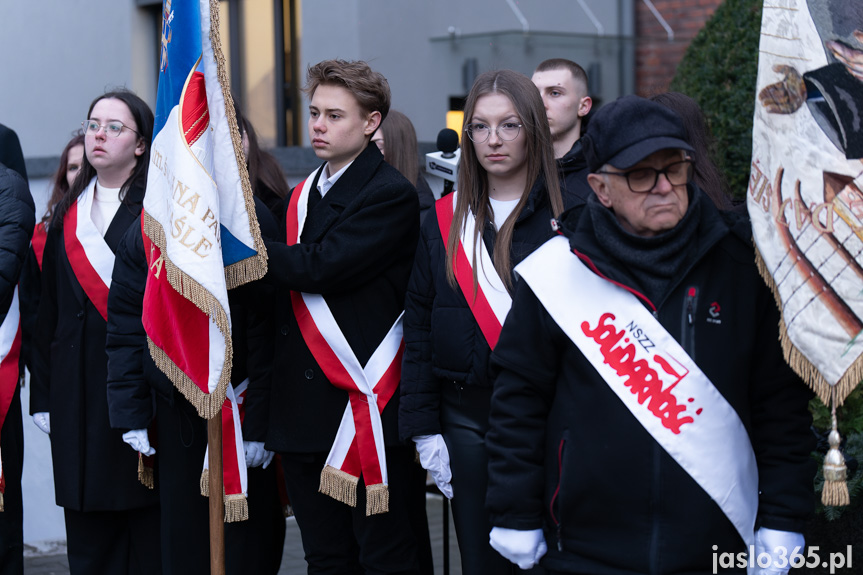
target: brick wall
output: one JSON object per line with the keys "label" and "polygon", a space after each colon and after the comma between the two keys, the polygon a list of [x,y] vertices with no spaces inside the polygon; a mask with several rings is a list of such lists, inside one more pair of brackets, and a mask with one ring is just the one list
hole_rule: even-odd
{"label": "brick wall", "polygon": [[642,0],[635,0],[636,12],[636,93],[646,97],[666,91],[689,44],[712,15],[722,0],[653,0],[653,4],[674,32],[674,40],[669,43],[667,32]]}

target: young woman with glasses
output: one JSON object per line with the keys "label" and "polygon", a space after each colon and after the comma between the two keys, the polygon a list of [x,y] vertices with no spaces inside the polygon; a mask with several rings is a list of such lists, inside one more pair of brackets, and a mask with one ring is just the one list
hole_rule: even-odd
{"label": "young woman with glasses", "polygon": [[[32,378],[31,413],[51,439],[56,502],[64,508],[70,573],[95,574],[160,573],[158,494],[138,481],[139,455],[125,444],[124,432],[110,427],[106,388],[108,359],[105,351],[108,295],[116,248],[129,226],[138,224],[145,189],[153,127],[153,114],[148,105],[132,92],[119,90],[100,95],[91,105],[83,123],[85,152],[80,170],[69,191],[55,208],[44,249],[41,299],[37,325]],[[134,428],[146,428],[153,414]]]}
{"label": "young woman with glasses", "polygon": [[564,210],[547,116],[538,90],[526,76],[504,69],[479,75],[467,98],[457,192],[441,199],[425,220],[408,289],[404,325],[405,351],[401,383],[400,436],[415,441],[422,465],[429,471],[440,489],[452,502],[463,572],[474,574],[510,573],[513,565],[489,547],[490,522],[484,507],[487,483],[487,457],[484,445],[493,383],[489,360],[518,282],[512,268],[554,234],[549,220]]}

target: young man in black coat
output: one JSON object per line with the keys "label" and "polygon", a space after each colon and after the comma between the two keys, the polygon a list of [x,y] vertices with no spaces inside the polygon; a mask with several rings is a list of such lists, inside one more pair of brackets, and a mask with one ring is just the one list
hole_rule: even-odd
{"label": "young man in black coat", "polygon": [[569,198],[568,204],[576,205],[583,204],[592,193],[587,181],[588,170],[580,140],[585,124],[585,119],[592,107],[592,100],[589,95],[587,75],[582,67],[573,61],[561,58],[556,58],[542,61],[537,67],[531,79],[540,91],[546,111],[557,161],[561,174],[561,190],[565,197]]}
{"label": "young man in black coat", "polygon": [[661,105],[630,95],[603,107],[592,120],[584,140],[594,195],[585,206],[565,212],[557,226],[561,235],[547,242],[515,269],[522,277],[492,360],[498,367],[487,445],[490,452],[488,506],[493,521],[492,545],[523,568],[538,561],[551,573],[714,573],[716,553],[769,553],[776,574],[784,573],[781,560],[803,550],[802,531],[811,512],[814,468],[809,455],[814,445],[807,406],[811,393],[784,361],[778,337],[779,312],[755,265],[748,221],[719,212],[692,182],[691,152],[680,117]]}
{"label": "young man in black coat", "polygon": [[[363,62],[329,60],[310,67],[305,91],[310,99],[309,137],[316,153],[325,163],[292,191],[281,230],[287,242],[266,244],[270,264],[267,278],[277,286],[275,349],[272,384],[269,390],[250,387],[247,398],[247,418],[263,411],[270,416],[266,436],[246,438],[266,441],[266,448],[281,454],[289,494],[301,533],[310,573],[418,573],[417,539],[412,533],[406,509],[414,452],[397,439],[398,383],[400,368],[400,318],[419,231],[419,211],[416,190],[397,170],[385,163],[376,145],[369,141],[389,110],[390,94],[386,79]],[[376,350],[388,368],[382,377],[369,360]],[[321,319],[316,308],[330,317]]]}
{"label": "young man in black coat", "polygon": [[21,486],[24,452],[22,413],[20,400],[19,367],[15,357],[20,351],[20,310],[12,307],[18,305],[15,292],[28,250],[35,221],[35,207],[26,180],[14,170],[1,163],[7,160],[4,148],[0,153],[0,327],[0,394],[0,426],[0,452],[5,489],[3,495],[3,511],[0,515],[0,575],[23,574],[23,510]]}

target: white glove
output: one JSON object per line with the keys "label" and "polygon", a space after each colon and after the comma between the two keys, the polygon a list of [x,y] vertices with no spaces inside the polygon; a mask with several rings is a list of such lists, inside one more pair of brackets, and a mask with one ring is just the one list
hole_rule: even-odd
{"label": "white glove", "polygon": [[261,466],[263,463],[263,467],[265,470],[274,457],[274,452],[266,450],[264,447],[264,442],[250,441],[244,441],[243,443],[246,465],[249,468]]}
{"label": "white glove", "polygon": [[47,434],[50,434],[50,416],[49,412],[38,412],[33,415],[33,420],[36,426],[42,431]]}
{"label": "white glove", "polygon": [[521,570],[528,570],[538,563],[541,557],[547,553],[547,546],[541,529],[529,530],[517,530],[498,527],[493,527],[490,533],[490,545],[502,556],[518,566]]}
{"label": "white glove", "polygon": [[453,498],[453,489],[451,483],[452,478],[449,453],[445,442],[441,434],[419,436],[413,437],[422,467],[431,473],[432,477],[441,493],[449,499]]}
{"label": "white glove", "polygon": [[[757,575],[786,575],[789,571],[794,556],[803,556],[805,541],[803,535],[799,533],[775,530],[762,527],[755,534],[755,562]],[[758,559],[762,553],[770,555],[771,559],[770,565],[765,568],[760,566],[765,564],[767,560],[762,560],[759,565]]]}
{"label": "white glove", "polygon": [[131,446],[135,450],[146,456],[152,456],[156,452],[154,448],[151,447],[149,441],[147,429],[136,429],[124,433],[122,437],[123,441]]}

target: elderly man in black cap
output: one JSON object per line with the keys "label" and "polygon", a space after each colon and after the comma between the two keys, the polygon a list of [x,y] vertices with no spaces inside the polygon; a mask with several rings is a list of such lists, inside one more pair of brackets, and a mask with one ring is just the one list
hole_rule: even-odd
{"label": "elderly man in black cap", "polygon": [[691,181],[695,159],[679,116],[665,107],[632,95],[606,105],[593,119],[583,142],[595,196],[552,223],[559,233],[516,268],[520,280],[492,362],[500,369],[495,385],[487,444],[490,452],[488,507],[492,518],[491,545],[523,569],[540,561],[549,572],[586,574],[787,572],[791,556],[804,554],[802,530],[811,511],[814,468],[808,457],[814,445],[809,428],[808,389],[784,362],[778,338],[779,317],[773,298],[756,269],[748,220],[718,211]]}

